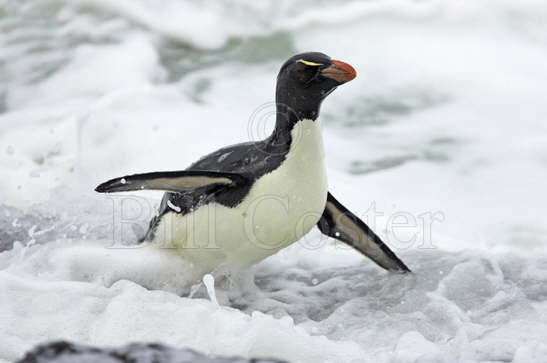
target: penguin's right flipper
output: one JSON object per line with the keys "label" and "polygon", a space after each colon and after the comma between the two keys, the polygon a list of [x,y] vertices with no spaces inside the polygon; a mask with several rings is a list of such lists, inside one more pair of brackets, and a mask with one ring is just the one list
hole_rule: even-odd
{"label": "penguin's right flipper", "polygon": [[107,193],[144,190],[157,190],[180,193],[204,187],[226,186],[226,187],[243,185],[249,182],[248,178],[240,174],[209,171],[199,171],[190,170],[186,171],[158,172],[131,175],[112,179],[97,186],[95,191],[102,193]]}
{"label": "penguin's right flipper", "polygon": [[369,258],[381,267],[387,270],[403,273],[412,272],[367,225],[360,219],[348,210],[332,196],[329,191],[327,198],[327,203],[322,216],[317,225],[321,232],[329,236],[339,240],[351,246]]}

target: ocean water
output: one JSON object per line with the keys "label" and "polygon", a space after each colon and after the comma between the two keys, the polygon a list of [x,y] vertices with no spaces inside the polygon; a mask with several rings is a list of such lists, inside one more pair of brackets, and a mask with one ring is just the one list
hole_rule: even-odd
{"label": "ocean water", "polygon": [[[134,342],[161,342],[214,354],[275,357],[296,362],[389,362],[547,362],[547,189],[547,2],[538,0],[460,0],[278,1],[86,0],[0,0],[0,357],[0,361],[12,362],[37,343],[60,338],[80,343],[110,346]],[[274,85],[278,67],[293,53],[318,50],[354,65],[359,77],[335,91],[323,104],[322,113],[330,192],[367,221],[415,272],[408,276],[388,274],[352,250],[322,238],[317,231],[230,281],[195,283],[186,266],[172,251],[132,247],[161,198],[161,193],[147,192],[110,197],[93,193],[94,186],[108,178],[139,172],[182,169],[207,152],[225,145],[265,137],[271,129]]]}

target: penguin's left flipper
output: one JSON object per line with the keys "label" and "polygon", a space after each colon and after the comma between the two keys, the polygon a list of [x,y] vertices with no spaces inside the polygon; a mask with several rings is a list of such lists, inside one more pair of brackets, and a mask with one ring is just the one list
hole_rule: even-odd
{"label": "penguin's left flipper", "polygon": [[131,175],[113,179],[103,183],[96,187],[95,191],[103,193],[107,193],[142,190],[158,190],[179,193],[185,192],[199,188],[206,187],[224,186],[226,187],[243,185],[249,182],[248,178],[240,174],[209,171],[199,171],[189,170],[187,171],[155,172]]}
{"label": "penguin's left flipper", "polygon": [[333,197],[331,193],[328,193],[327,202],[325,209],[321,218],[318,223],[318,227],[322,233],[339,240],[351,246],[374,261],[378,265],[387,270],[402,273],[412,272],[365,223],[348,210]]}

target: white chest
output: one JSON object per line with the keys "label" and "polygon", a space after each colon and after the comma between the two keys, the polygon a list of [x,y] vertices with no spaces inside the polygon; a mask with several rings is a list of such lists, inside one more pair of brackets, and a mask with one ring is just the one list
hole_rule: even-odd
{"label": "white chest", "polygon": [[322,136],[319,121],[305,120],[300,122],[292,129],[292,143],[285,160],[279,167],[270,173],[265,175],[257,181],[243,203],[255,212],[255,221],[253,225],[256,231],[266,227],[264,234],[274,236],[285,230],[294,232],[294,238],[298,239],[310,230],[321,216],[325,207],[327,192],[327,181],[324,162],[324,153]]}
{"label": "white chest", "polygon": [[325,169],[323,143],[319,121],[304,120],[297,123],[291,132],[292,142],[285,160],[278,168],[256,180],[249,193],[236,208],[230,208],[214,203],[202,207],[190,214],[182,216],[174,213],[169,213],[163,217],[156,233],[156,240],[179,249],[184,256],[207,270],[222,265],[245,267],[261,260],[283,248],[297,241],[316,225],[324,210],[327,194],[327,181]]}

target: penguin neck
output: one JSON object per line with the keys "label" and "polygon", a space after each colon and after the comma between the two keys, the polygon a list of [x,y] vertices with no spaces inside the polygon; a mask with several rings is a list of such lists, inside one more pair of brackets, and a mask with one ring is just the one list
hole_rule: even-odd
{"label": "penguin neck", "polygon": [[276,124],[273,132],[268,140],[271,145],[290,145],[292,136],[291,132],[298,123],[304,120],[310,120],[314,121],[318,119],[321,102],[323,100],[312,100],[297,95],[293,95],[285,89],[277,89],[276,96]]}

